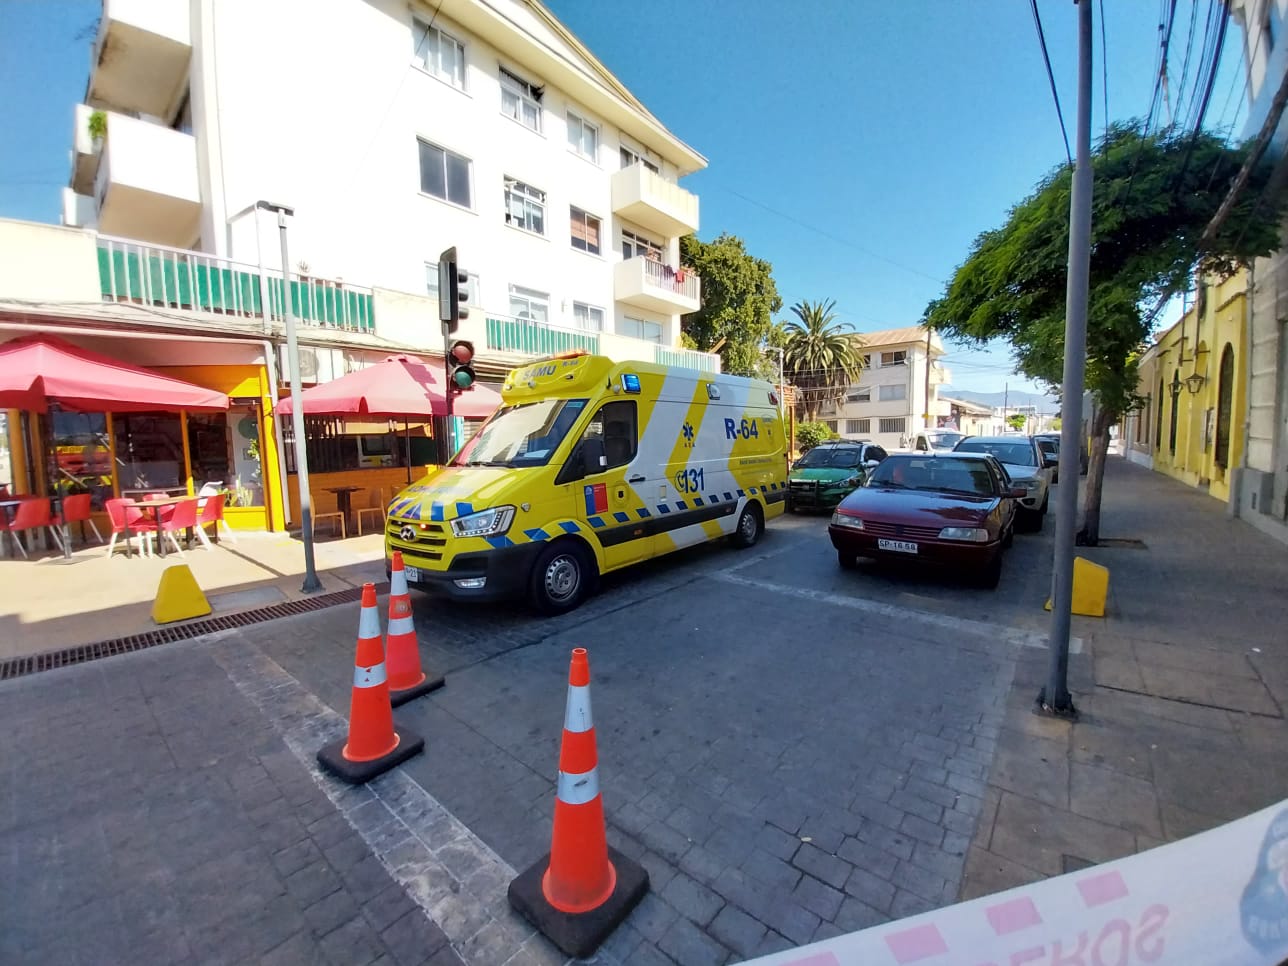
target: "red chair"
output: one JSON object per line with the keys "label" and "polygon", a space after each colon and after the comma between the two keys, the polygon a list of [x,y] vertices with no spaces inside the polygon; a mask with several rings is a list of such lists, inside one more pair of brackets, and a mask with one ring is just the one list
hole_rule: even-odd
{"label": "red chair", "polygon": [[193,498],[180,502],[174,506],[173,512],[162,518],[162,539],[168,537],[178,553],[183,557],[183,551],[175,534],[181,530],[197,529],[197,499]]}
{"label": "red chair", "polygon": [[24,499],[19,505],[13,521],[9,528],[15,535],[14,541],[24,558],[28,557],[26,549],[16,537],[16,533],[46,528],[61,551],[62,543],[60,535],[55,526],[55,519],[51,511],[51,502],[49,498]]}
{"label": "red chair", "polygon": [[196,533],[206,550],[212,549],[212,545],[205,531],[206,526],[213,525],[216,543],[219,538],[219,525],[223,520],[223,511],[227,495],[221,492],[198,501],[200,510],[197,522]]}
{"label": "red chair", "polygon": [[81,526],[82,538],[85,539],[84,528],[85,523],[89,524],[99,543],[103,543],[103,538],[91,516],[92,506],[92,494],[79,494],[65,497],[62,502],[62,512],[54,516],[55,526],[79,522]]}
{"label": "red chair", "polygon": [[118,536],[128,529],[131,535],[127,539],[127,543],[137,534],[140,539],[141,553],[148,556],[148,542],[145,534],[156,532],[156,526],[144,512],[132,506],[127,499],[118,498],[106,500],[105,506],[112,528],[112,536],[108,548],[108,555],[111,556]]}

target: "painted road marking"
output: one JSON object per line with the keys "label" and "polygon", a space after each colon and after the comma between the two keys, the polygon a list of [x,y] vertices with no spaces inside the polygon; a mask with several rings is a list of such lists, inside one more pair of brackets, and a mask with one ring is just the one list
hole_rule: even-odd
{"label": "painted road marking", "polygon": [[[807,588],[797,587],[741,576],[730,569],[710,576],[720,581],[861,611],[877,616],[901,620],[913,620],[955,632],[971,634],[1022,646],[1046,649],[1048,640],[1044,634],[949,615],[913,610],[860,597],[854,597]],[[1080,654],[1083,649],[1083,640],[1078,637],[1070,637],[1070,654]],[[750,561],[739,568],[757,561]]]}

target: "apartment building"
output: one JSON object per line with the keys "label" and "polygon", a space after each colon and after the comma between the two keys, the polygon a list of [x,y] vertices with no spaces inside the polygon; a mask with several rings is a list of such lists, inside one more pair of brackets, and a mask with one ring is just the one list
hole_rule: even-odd
{"label": "apartment building", "polygon": [[[700,279],[679,264],[679,237],[699,228],[699,199],[676,182],[707,164],[703,157],[671,133],[537,0],[445,0],[436,4],[387,0],[274,0],[254,4],[193,0],[106,0],[85,103],[75,109],[73,178],[65,193],[64,223],[140,243],[177,248],[280,271],[277,220],[254,206],[262,200],[289,206],[290,269],[301,276],[413,293],[435,294],[437,254],[453,245],[470,277],[478,349],[505,356],[581,346],[621,357],[679,346],[681,315],[700,307]],[[381,336],[419,348],[441,349],[432,317],[378,324]]]}
{"label": "apartment building", "polygon": [[941,338],[932,332],[928,341],[926,327],[916,326],[860,334],[864,366],[858,382],[848,388],[842,400],[822,408],[821,419],[843,438],[873,440],[889,450],[904,447],[913,434],[927,426],[927,414],[931,428],[938,425],[940,418],[951,416],[951,409],[938,398],[939,387],[949,382],[950,374],[938,360],[945,352]]}

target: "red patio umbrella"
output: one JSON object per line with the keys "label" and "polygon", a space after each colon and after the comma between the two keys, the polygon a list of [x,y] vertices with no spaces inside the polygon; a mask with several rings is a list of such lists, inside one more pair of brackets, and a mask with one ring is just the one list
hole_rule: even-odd
{"label": "red patio umbrella", "polygon": [[[430,366],[422,361],[406,355],[396,355],[383,361],[305,390],[300,394],[305,413],[311,415],[356,415],[401,419],[411,416],[446,416],[447,412],[445,396]],[[452,402],[452,415],[472,418],[482,418],[491,415],[501,403],[501,395],[489,388],[476,384],[472,389],[456,395]],[[280,401],[274,412],[288,416],[293,410],[293,396]]]}
{"label": "red patio umbrella", "polygon": [[55,336],[40,333],[0,344],[0,409],[10,408],[42,413],[47,411],[51,401],[64,409],[93,412],[134,412],[160,410],[221,411],[230,408],[227,394],[203,388],[75,346]]}

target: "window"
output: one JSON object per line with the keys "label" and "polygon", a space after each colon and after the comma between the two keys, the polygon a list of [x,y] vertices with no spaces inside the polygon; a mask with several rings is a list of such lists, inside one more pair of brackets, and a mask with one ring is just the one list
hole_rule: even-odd
{"label": "window", "polygon": [[624,169],[636,163],[640,163],[646,168],[656,174],[660,174],[660,170],[658,166],[645,159],[641,154],[623,144],[620,148],[621,167]]}
{"label": "window", "polygon": [[569,112],[567,116],[567,131],[569,147],[576,153],[598,165],[599,131],[597,127],[573,113]]}
{"label": "window", "polygon": [[862,368],[867,369],[871,367],[871,353],[866,353],[861,356]]}
{"label": "window", "polygon": [[[876,445],[872,445],[867,448],[865,455],[865,460],[875,460],[879,462],[885,460],[888,455],[884,449]],[[863,432],[868,432],[866,425]],[[869,421],[863,420],[864,424]]]}
{"label": "window", "polygon": [[879,432],[884,434],[903,433],[905,428],[905,417],[897,417],[895,418],[881,418],[879,421]]}
{"label": "window", "polygon": [[571,244],[574,249],[597,255],[601,253],[601,223],[600,219],[575,207],[570,207]]}
{"label": "window", "polygon": [[510,314],[517,318],[542,323],[548,322],[549,308],[549,294],[512,285],[509,290]]}
{"label": "window", "polygon": [[832,433],[836,433],[838,430],[838,421],[834,419],[832,420],[825,420],[824,423],[827,427]]}
{"label": "window", "polygon": [[868,432],[868,425],[870,421],[865,419],[846,419],[846,434],[860,434]]}
{"label": "window", "polygon": [[851,390],[847,395],[847,399],[852,402],[871,402],[871,387],[858,387]]}
{"label": "window", "polygon": [[544,236],[545,192],[510,178],[505,178],[505,224]]}
{"label": "window", "polygon": [[538,133],[542,131],[542,111],[540,102],[544,92],[544,88],[533,85],[504,68],[500,68],[500,74],[502,105],[502,113]]}
{"label": "window", "polygon": [[547,465],[585,409],[587,399],[547,399],[501,408],[461,450],[452,461],[452,465],[497,465],[514,467]]}
{"label": "window", "polygon": [[627,317],[622,320],[619,334],[644,341],[658,343],[662,343],[662,327],[661,323]]}
{"label": "window", "polygon": [[604,469],[608,470],[629,464],[635,458],[637,447],[636,403],[624,400],[606,403],[592,418],[583,433],[582,440],[602,440],[606,462]]}
{"label": "window", "polygon": [[413,19],[414,61],[429,73],[461,90],[465,90],[465,62],[463,45],[454,38],[435,27],[426,24],[418,19]]}
{"label": "window", "polygon": [[907,359],[907,350],[899,350],[890,352],[882,352],[880,358],[882,368],[906,364]]}
{"label": "window", "polygon": [[420,192],[471,209],[471,161],[467,159],[423,140],[419,140]]}
{"label": "window", "polygon": [[[482,304],[480,284],[478,274],[471,272],[467,272],[466,295],[466,305],[480,306]],[[426,282],[427,294],[436,299],[439,293],[439,263],[426,261]]]}
{"label": "window", "polygon": [[598,332],[603,331],[604,319],[604,309],[584,303],[573,302],[573,315],[575,327],[584,330]]}
{"label": "window", "polygon": [[907,391],[907,387],[902,384],[897,384],[893,385],[883,385],[878,387],[878,399],[883,402],[903,400],[906,399]]}
{"label": "window", "polygon": [[865,418],[857,420],[858,426],[856,432],[860,434],[866,434],[870,433],[870,426],[871,420],[868,418]]}
{"label": "window", "polygon": [[647,257],[659,262],[663,260],[661,244],[633,231],[622,229],[622,251],[624,260],[636,257]]}
{"label": "window", "polygon": [[916,451],[929,451],[929,445],[925,435],[918,435],[914,448]]}

